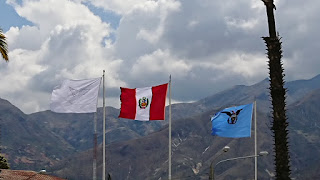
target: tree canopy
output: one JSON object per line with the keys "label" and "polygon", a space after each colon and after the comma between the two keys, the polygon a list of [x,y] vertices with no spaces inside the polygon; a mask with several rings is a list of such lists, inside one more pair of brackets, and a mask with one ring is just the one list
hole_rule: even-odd
{"label": "tree canopy", "polygon": [[9,169],[9,166],[7,161],[4,157],[0,155],[0,169]]}

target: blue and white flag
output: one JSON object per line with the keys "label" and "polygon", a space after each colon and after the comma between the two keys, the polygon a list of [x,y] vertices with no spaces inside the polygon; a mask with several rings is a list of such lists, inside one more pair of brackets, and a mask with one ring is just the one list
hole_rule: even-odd
{"label": "blue and white flag", "polygon": [[212,135],[218,135],[216,136],[235,138],[246,137],[250,137],[251,135],[251,127],[252,117],[253,107],[253,103],[245,105],[244,105],[226,108],[221,111],[217,113],[211,118],[212,124]]}

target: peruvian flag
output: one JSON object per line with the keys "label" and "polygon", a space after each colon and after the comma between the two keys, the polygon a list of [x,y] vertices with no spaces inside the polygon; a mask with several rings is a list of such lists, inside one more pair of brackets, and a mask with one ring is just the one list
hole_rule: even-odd
{"label": "peruvian flag", "polygon": [[137,88],[133,89],[125,88],[121,87],[121,93],[120,97],[121,103],[121,108],[119,118],[124,118],[138,120],[142,121],[157,120],[165,120],[165,104],[166,100],[168,83],[152,87]]}

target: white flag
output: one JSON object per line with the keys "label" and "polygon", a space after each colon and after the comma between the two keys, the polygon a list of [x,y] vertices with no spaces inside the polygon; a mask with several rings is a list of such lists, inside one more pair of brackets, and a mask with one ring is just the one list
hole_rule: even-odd
{"label": "white flag", "polygon": [[50,108],[51,111],[61,113],[83,113],[96,112],[97,106],[97,101],[101,78],[93,78],[95,79],[75,80],[70,80],[68,79],[63,81],[61,85],[54,88],[51,99]]}

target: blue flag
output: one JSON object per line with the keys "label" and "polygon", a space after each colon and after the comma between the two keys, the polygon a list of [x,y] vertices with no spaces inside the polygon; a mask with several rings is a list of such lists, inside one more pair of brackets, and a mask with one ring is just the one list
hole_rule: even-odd
{"label": "blue flag", "polygon": [[211,118],[212,124],[212,135],[218,135],[216,136],[235,138],[246,137],[250,137],[251,135],[251,125],[252,119],[253,103],[234,107],[230,107],[225,109],[217,113]]}

